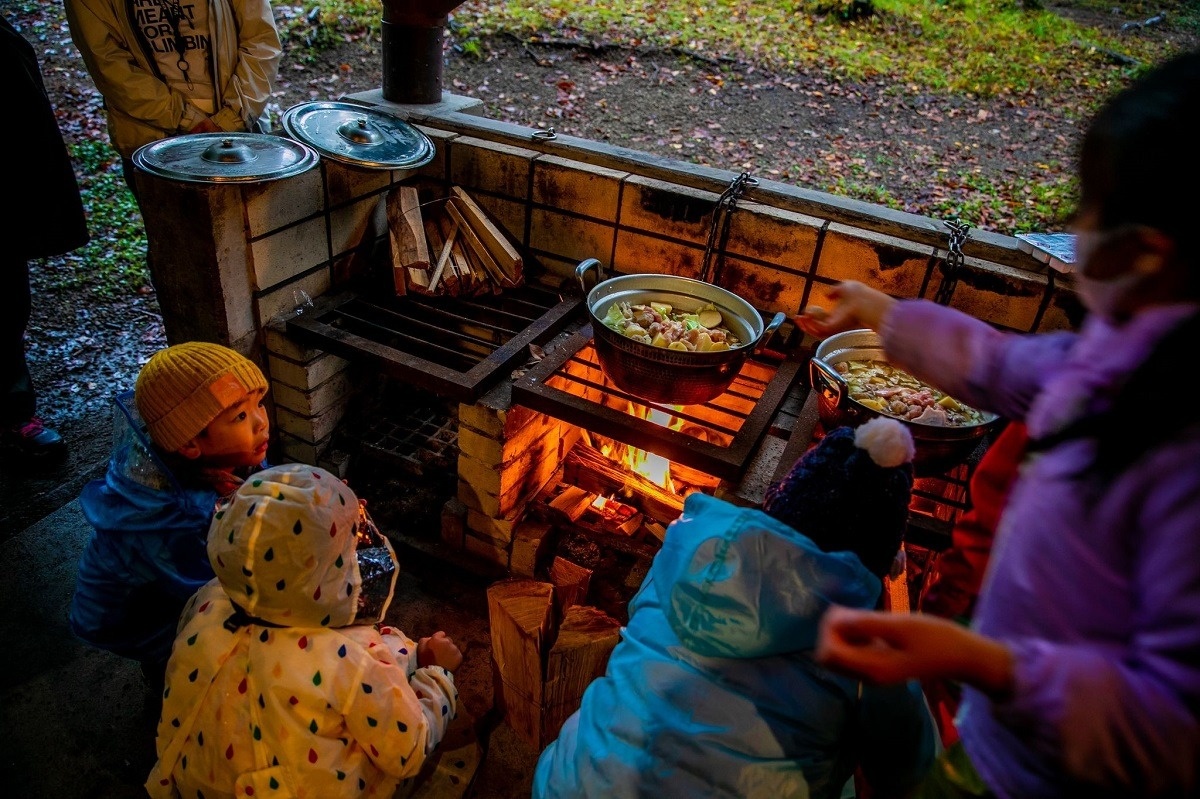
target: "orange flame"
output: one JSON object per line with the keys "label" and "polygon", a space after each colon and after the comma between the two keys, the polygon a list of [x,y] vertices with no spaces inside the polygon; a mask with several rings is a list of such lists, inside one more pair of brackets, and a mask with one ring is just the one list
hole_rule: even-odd
{"label": "orange flame", "polygon": [[[671,462],[665,457],[633,447],[617,441],[606,439],[599,448],[601,453],[610,459],[645,477],[652,482],[669,491],[676,492],[670,472]],[[637,406],[630,403],[627,412],[636,417],[643,418],[669,429],[678,430],[683,427],[683,420],[657,409],[647,407],[644,413],[639,413]]]}

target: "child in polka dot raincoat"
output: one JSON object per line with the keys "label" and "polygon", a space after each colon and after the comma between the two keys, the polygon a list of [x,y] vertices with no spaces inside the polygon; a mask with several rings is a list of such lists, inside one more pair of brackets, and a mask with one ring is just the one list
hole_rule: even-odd
{"label": "child in polka dot raincoat", "polygon": [[184,613],[169,663],[157,741],[158,760],[145,785],[151,797],[255,797],[288,798],[391,797],[400,780],[415,776],[456,714],[457,692],[452,675],[463,659],[456,645],[441,631],[416,643],[399,630],[380,624],[392,598],[398,565],[389,541],[378,532],[353,492],[338,478],[320,468],[290,464],[267,469],[245,482],[216,513],[208,537],[208,553],[217,576],[194,596]]}

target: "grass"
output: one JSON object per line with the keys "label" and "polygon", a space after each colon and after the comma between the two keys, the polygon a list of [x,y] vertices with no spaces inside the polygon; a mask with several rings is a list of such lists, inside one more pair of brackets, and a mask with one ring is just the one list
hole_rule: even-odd
{"label": "grass", "polygon": [[92,237],[88,244],[68,257],[80,263],[80,268],[53,271],[50,288],[75,289],[85,288],[98,299],[112,299],[136,292],[151,282],[146,262],[147,242],[138,206],[123,178],[118,155],[106,141],[84,139],[70,146],[71,156],[77,167],[81,193]]}
{"label": "grass", "polygon": [[[1021,103],[1057,102],[1063,112],[1081,119],[1101,99],[1146,66],[1169,56],[1148,37],[1103,36],[1041,8],[1041,0],[873,0],[874,14],[856,18],[853,0],[470,0],[453,10],[449,27],[455,47],[468,56],[485,57],[482,38],[493,34],[598,40],[617,45],[674,48],[724,60],[722,75],[731,80],[747,64],[779,72],[818,69],[845,80],[887,79],[901,91],[1008,98]],[[135,201],[122,180],[115,154],[106,144],[85,141],[73,146],[94,241],[73,255],[86,266],[56,275],[57,286],[86,287],[102,299],[138,290],[150,281],[145,265],[146,241]],[[1007,219],[1013,229],[1048,229],[1060,219],[1074,190],[1074,175],[1051,166],[992,185],[977,175],[940,175],[928,216],[965,218],[986,227],[990,219]],[[293,5],[277,5],[288,58],[300,60],[355,39],[380,35],[382,0],[304,0]],[[855,166],[844,174],[818,174],[811,187],[893,208],[905,208],[904,200],[879,187],[866,167]],[[1137,0],[1121,4],[1125,19],[1138,21],[1166,11],[1175,25],[1200,31],[1200,4],[1192,0]],[[1071,7],[1109,13],[1113,0],[1075,0]]]}
{"label": "grass", "polygon": [[[1145,66],[1166,56],[1150,38],[1104,36],[1040,7],[1040,0],[873,0],[874,15],[846,20],[850,0],[559,0],[488,2],[469,0],[452,12],[452,32],[463,51],[480,53],[479,37],[497,34],[572,36],[629,46],[646,45],[684,49],[756,64],[776,72],[819,67],[850,80],[866,80],[883,75],[925,91],[988,96],[1056,94],[1066,75],[1075,89],[1100,98],[1139,69],[1136,64],[1113,71],[1113,53]],[[304,6],[317,9],[323,33],[317,36],[308,14],[294,15],[283,31],[293,39],[337,41],[339,34],[378,33],[381,19],[380,0],[325,0]],[[1165,9],[1176,23],[1200,29],[1200,5],[1190,0],[1121,3],[1126,19],[1139,21]],[[1109,12],[1111,0],[1077,0],[1072,6]]]}
{"label": "grass", "polygon": [[[455,47],[467,55],[486,56],[483,38],[503,34],[526,38],[576,39],[629,47],[654,46],[721,60],[713,79],[740,81],[748,65],[779,74],[816,70],[845,81],[881,81],[897,94],[935,94],[1052,107],[1071,121],[1087,118],[1100,101],[1144,69],[1172,54],[1156,37],[1107,35],[1045,8],[1041,0],[813,0],[469,0],[452,11],[449,26]],[[917,212],[933,216],[960,216],[1000,230],[1053,229],[1070,215],[1076,180],[1070,169],[1060,164],[987,183],[977,176],[938,175],[930,190],[938,195],[931,203],[923,201]],[[382,15],[380,0],[310,0],[303,13],[293,15],[283,34],[295,41],[337,41],[343,38],[378,34]],[[808,187],[897,209],[906,209],[905,198],[879,186],[866,171],[819,164],[803,178]],[[1119,4],[1123,19],[1135,23],[1165,11],[1174,26],[1200,31],[1200,4],[1194,0],[1136,0]],[[1058,0],[1076,11],[1112,14],[1112,0]],[[771,175],[794,172],[762,156],[754,166]],[[857,13],[868,3],[874,10],[869,16]],[[686,160],[687,143],[677,146]]]}

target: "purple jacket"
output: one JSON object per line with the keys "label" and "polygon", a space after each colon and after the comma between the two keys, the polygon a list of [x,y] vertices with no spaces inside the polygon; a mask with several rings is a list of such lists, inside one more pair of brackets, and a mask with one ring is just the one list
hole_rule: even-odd
{"label": "purple jacket", "polygon": [[[973,624],[978,632],[1005,642],[1015,654],[1015,691],[1010,700],[994,704],[977,691],[966,689],[957,724],[965,749],[988,786],[1000,797],[1200,796],[1200,430],[1193,427],[1129,465],[1098,499],[1086,500],[1068,477],[1091,459],[1092,441],[1072,439],[1027,460],[1002,516]],[[1166,331],[1198,309],[1192,304],[1153,309],[1117,330],[1101,321],[1088,321],[1080,332],[1021,335],[1000,332],[981,321],[926,301],[897,302],[880,330],[890,359],[966,402],[1026,422],[1033,439],[1059,429],[1080,414],[1104,409],[1107,392],[1136,367]],[[1196,401],[1174,388],[1190,365],[1181,363],[1179,375],[1163,375],[1163,406],[1147,409],[1143,424],[1150,425],[1174,403]]]}

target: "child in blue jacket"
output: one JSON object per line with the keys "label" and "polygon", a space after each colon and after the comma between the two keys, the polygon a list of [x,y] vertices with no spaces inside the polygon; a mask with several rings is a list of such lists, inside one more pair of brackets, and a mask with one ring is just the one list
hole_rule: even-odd
{"label": "child in blue jacket", "polygon": [[866,609],[876,607],[906,524],[912,481],[913,440],[900,421],[883,418],[830,432],[769,492],[762,510],[741,507],[698,492],[687,496],[682,516],[669,526],[664,542],[630,608],[630,619],[604,673],[587,687],[580,706],[538,760],[533,787],[533,799],[584,797],[611,799],[689,797],[836,799],[859,768],[876,796],[898,795],[928,769],[936,753],[936,731],[917,684],[876,687],[833,674],[813,657],[820,615],[833,603]]}
{"label": "child in blue jacket", "polygon": [[268,383],[257,365],[232,349],[212,343],[190,342],[165,348],[152,356],[139,374],[134,391],[116,397],[115,445],[105,476],[86,485],[79,502],[94,531],[82,555],[69,612],[70,626],[76,635],[93,646],[139,661],[150,691],[160,689],[180,614],[188,599],[215,575],[206,553],[206,539],[217,499],[234,491],[247,475],[265,466],[270,424],[263,403]]}

